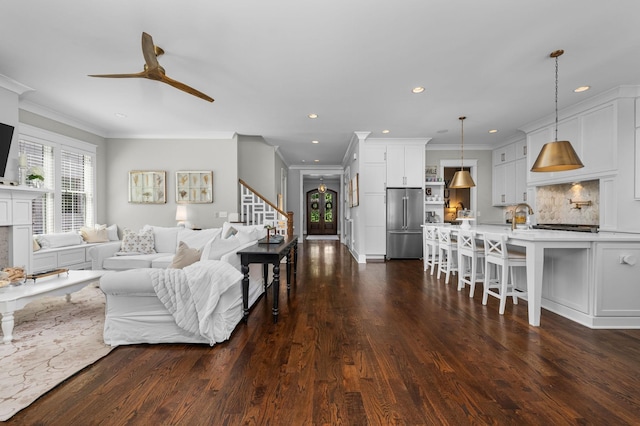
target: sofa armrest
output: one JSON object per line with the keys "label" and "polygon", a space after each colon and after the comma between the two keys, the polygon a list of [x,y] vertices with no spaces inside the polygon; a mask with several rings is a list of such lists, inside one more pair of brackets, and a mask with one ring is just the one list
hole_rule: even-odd
{"label": "sofa armrest", "polygon": [[114,256],[120,249],[121,245],[121,241],[110,241],[112,242],[101,243],[89,248],[88,250],[88,254],[91,259],[92,265],[92,270],[103,270],[103,261],[108,258]]}

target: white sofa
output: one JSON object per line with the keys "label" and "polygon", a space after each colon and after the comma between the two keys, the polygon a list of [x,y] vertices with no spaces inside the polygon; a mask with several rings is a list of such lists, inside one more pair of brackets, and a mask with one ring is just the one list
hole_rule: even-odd
{"label": "white sofa", "polygon": [[184,242],[191,248],[196,248],[200,249],[217,234],[221,232],[222,228],[214,228],[202,230],[194,230],[178,227],[164,227],[145,225],[143,229],[149,229],[153,230],[155,254],[137,254],[119,255],[121,244],[103,244],[89,249],[88,254],[91,259],[92,270],[112,270],[119,271],[140,268],[166,268],[171,264],[180,241]]}
{"label": "white sofa", "polygon": [[[146,262],[147,267],[109,272],[100,279],[100,286],[106,297],[104,336],[105,343],[113,346],[144,343],[204,343],[213,344],[209,338],[189,332],[177,325],[176,320],[157,295],[153,282],[154,275],[162,272],[156,269],[170,261],[172,255],[164,251],[155,256],[145,255],[135,260],[127,259],[105,258],[102,265],[111,268],[117,267],[124,269],[139,262]],[[210,232],[215,236],[205,244],[202,251],[203,261],[210,259],[226,262],[238,271],[241,270],[240,257],[235,253],[240,249],[251,246],[267,233],[260,227],[241,227],[237,235],[223,238],[230,226],[226,223],[222,229]],[[215,326],[215,343],[227,340],[243,315],[241,278],[236,283],[224,289],[214,310],[209,314],[212,322]],[[181,240],[197,248],[194,235],[182,229],[175,233],[176,241],[171,240],[172,232],[167,228],[155,229],[161,237],[157,248],[168,250],[169,239],[175,247]],[[265,289],[261,265],[250,265],[249,307],[253,305]],[[204,231],[193,231],[203,238]],[[106,262],[111,259],[114,263]]]}

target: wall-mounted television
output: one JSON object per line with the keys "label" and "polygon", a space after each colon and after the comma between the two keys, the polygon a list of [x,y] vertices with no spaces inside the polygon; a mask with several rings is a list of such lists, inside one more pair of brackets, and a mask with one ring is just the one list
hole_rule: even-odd
{"label": "wall-mounted television", "polygon": [[2,123],[0,123],[0,169],[1,177],[4,177],[6,173],[6,168],[8,161],[9,154],[11,146],[12,138],[14,130],[13,126]]}

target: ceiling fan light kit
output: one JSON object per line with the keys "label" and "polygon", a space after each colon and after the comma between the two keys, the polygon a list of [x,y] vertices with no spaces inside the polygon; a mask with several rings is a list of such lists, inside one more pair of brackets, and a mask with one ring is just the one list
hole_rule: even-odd
{"label": "ceiling fan light kit", "polygon": [[546,143],[542,148],[531,169],[532,172],[551,172],[572,170],[584,167],[584,166],[574,149],[569,141],[558,141],[558,57],[564,53],[564,50],[557,50],[548,55],[555,60],[555,141]]}
{"label": "ceiling fan light kit", "polygon": [[167,77],[164,69],[159,63],[157,57],[164,54],[164,49],[154,45],[152,37],[144,31],[142,34],[142,50],[145,61],[144,70],[138,73],[118,74],[111,74],[89,75],[90,77],[109,78],[144,78],[161,82],[209,102],[214,102],[213,98],[185,84]]}

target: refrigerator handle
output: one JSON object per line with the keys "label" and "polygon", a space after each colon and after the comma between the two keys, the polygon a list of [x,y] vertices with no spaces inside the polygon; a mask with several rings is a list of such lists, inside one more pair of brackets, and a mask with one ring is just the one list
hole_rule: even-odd
{"label": "refrigerator handle", "polygon": [[404,212],[403,219],[403,229],[407,229],[407,223],[408,217],[407,219],[408,212],[407,214],[408,205],[408,201],[407,197],[403,197],[403,214]]}

